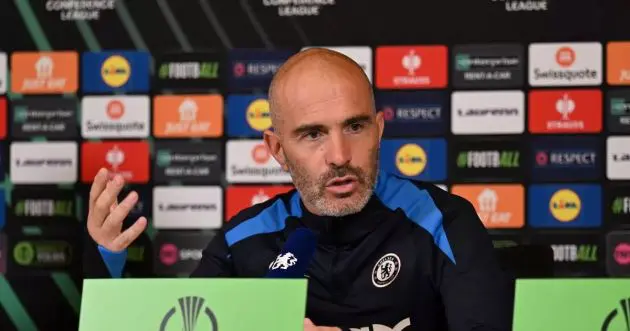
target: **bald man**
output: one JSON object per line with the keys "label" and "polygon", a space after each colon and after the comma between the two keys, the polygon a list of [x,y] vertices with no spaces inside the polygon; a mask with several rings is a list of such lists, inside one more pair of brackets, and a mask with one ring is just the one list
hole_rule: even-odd
{"label": "bald man", "polygon": [[[511,330],[511,304],[509,282],[503,274],[494,255],[492,245],[484,227],[470,203],[431,184],[398,177],[379,170],[379,148],[384,126],[383,114],[376,112],[372,88],[362,69],[353,61],[340,53],[316,48],[300,52],[289,59],[276,73],[269,88],[269,98],[273,129],[264,132],[264,141],[278,163],[291,174],[296,189],[241,211],[228,222],[208,245],[198,266],[190,277],[264,277],[290,234],[298,227],[310,228],[317,235],[318,245],[308,271],[309,285],[305,330],[484,331]],[[141,218],[122,234],[120,224],[138,199],[134,192],[118,205],[115,199],[124,183],[119,176],[109,182],[104,171],[95,177],[90,196],[89,232],[110,270],[120,270],[126,248],[144,229],[147,219]],[[104,265],[90,268],[120,278],[120,271],[112,273]]]}

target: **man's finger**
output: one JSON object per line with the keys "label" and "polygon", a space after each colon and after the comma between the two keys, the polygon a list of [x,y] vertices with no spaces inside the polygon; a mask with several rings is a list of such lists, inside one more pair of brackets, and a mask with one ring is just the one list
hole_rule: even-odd
{"label": "man's finger", "polygon": [[89,210],[93,209],[96,201],[99,196],[105,188],[108,182],[107,177],[107,171],[105,168],[101,168],[97,173],[94,178],[93,182],[90,189],[89,198]]}
{"label": "man's finger", "polygon": [[133,225],[123,232],[117,237],[113,240],[112,246],[115,251],[120,251],[128,247],[145,229],[147,225],[147,221],[145,217],[140,217]]}
{"label": "man's finger", "polygon": [[119,193],[124,185],[124,181],[121,176],[115,176],[114,179],[108,182],[105,189],[99,196],[95,202],[93,207],[90,211],[88,218],[88,222],[94,222],[97,226],[101,226],[105,219],[109,213],[110,206],[116,201]]}
{"label": "man's finger", "polygon": [[137,202],[138,200],[138,195],[134,190],[127,195],[127,197],[119,204],[114,203],[117,205],[110,213],[105,220],[103,227],[108,229],[115,228],[120,228],[124,220]]}

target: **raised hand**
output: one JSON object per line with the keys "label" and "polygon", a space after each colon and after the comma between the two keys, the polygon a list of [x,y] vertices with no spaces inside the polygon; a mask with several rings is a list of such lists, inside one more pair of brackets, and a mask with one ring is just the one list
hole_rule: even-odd
{"label": "raised hand", "polygon": [[144,230],[147,224],[147,219],[144,217],[139,217],[137,221],[122,233],[123,222],[138,200],[138,193],[131,191],[122,202],[118,203],[117,198],[121,190],[124,186],[124,179],[120,176],[116,174],[110,181],[107,169],[100,169],[95,177],[90,190],[89,201],[89,208],[87,224],[88,231],[92,239],[99,245],[113,252],[118,252],[127,248]]}

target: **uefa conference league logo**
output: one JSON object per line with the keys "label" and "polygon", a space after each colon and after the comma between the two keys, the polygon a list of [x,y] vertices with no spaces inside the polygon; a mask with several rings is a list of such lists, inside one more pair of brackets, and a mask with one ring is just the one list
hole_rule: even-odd
{"label": "uefa conference league logo", "polygon": [[[168,331],[169,321],[170,323],[177,313],[181,319],[181,331],[218,331],[218,323],[215,315],[210,308],[204,305],[206,299],[196,296],[187,296],[178,299],[179,309],[174,305],[165,315],[161,321],[159,331]],[[200,313],[202,313],[206,316],[203,316],[203,320],[199,321]],[[203,327],[197,328],[198,325],[208,325],[209,327]],[[203,323],[203,322],[207,317],[207,322]],[[175,325],[180,323],[171,323]]]}

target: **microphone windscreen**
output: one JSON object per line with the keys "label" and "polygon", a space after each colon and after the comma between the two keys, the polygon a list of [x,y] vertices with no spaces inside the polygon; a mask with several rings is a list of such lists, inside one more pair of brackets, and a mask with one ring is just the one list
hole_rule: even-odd
{"label": "microphone windscreen", "polygon": [[310,230],[306,228],[299,228],[292,232],[289,236],[280,253],[275,260],[271,262],[266,278],[304,278],[311,260],[315,253],[317,242],[316,235]]}

